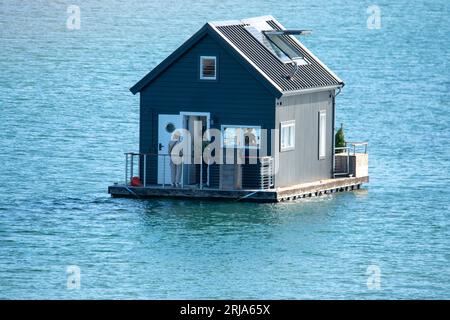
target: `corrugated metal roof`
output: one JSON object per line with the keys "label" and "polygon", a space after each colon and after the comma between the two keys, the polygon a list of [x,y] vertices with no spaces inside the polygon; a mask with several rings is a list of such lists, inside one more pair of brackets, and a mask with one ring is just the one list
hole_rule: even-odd
{"label": "corrugated metal roof", "polygon": [[[294,76],[290,78],[295,66],[289,59],[274,46],[262,31],[273,30],[286,30],[271,16],[265,16],[241,20],[210,22],[206,24],[190,38],[131,88],[130,91],[135,94],[147,86],[186,52],[206,35],[210,35],[229,52],[237,58],[255,77],[259,81],[278,98],[284,94],[290,94],[303,91],[326,89],[345,85],[342,81],[303,45],[294,37],[290,35],[282,35],[283,45],[287,45],[289,49],[294,49],[303,59],[298,60],[298,69]],[[303,63],[307,60],[308,64]]]}
{"label": "corrugated metal roof", "polygon": [[284,41],[301,53],[308,63],[304,65],[298,65],[298,69],[293,78],[288,77],[293,72],[294,65],[290,63],[283,63],[272,50],[262,43],[260,39],[255,38],[247,28],[264,22],[274,30],[282,30],[284,29],[271,15],[266,17],[254,18],[240,21],[214,22],[210,23],[220,34],[226,40],[237,48],[240,53],[253,64],[268,78],[278,87],[283,91],[294,91],[321,87],[340,86],[344,83],[316,57],[294,37],[289,35],[285,35],[281,36]]}

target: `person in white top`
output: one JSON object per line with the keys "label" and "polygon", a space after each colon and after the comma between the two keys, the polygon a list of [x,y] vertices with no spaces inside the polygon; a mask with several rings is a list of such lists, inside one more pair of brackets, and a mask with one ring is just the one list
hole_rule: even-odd
{"label": "person in white top", "polygon": [[172,187],[179,187],[181,186],[180,182],[181,180],[182,164],[178,160],[175,164],[173,157],[180,157],[182,156],[181,152],[179,155],[173,154],[172,153],[173,150],[175,146],[179,143],[180,143],[180,133],[177,131],[175,131],[172,136],[169,145],[168,149],[170,157],[171,181]]}

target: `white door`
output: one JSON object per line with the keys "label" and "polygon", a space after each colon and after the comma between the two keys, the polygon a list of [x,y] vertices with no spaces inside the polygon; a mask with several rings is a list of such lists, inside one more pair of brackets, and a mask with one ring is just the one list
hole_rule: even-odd
{"label": "white door", "polygon": [[169,153],[168,147],[171,140],[172,133],[177,129],[181,129],[181,115],[176,115],[160,114],[158,120],[158,180],[157,178],[158,184],[171,184],[171,178],[169,156],[163,156]]}

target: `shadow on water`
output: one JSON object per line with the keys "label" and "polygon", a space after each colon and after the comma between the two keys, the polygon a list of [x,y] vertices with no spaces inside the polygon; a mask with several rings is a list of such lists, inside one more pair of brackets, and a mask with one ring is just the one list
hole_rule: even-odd
{"label": "shadow on water", "polygon": [[368,191],[361,190],[354,193],[331,195],[324,196],[317,198],[310,198],[293,201],[277,203],[259,203],[228,201],[210,201],[167,199],[137,200],[130,201],[129,205],[139,207],[138,213],[144,225],[151,226],[162,223],[169,225],[173,224],[182,225],[185,231],[193,230],[205,230],[209,228],[223,228],[246,229],[276,226],[282,226],[286,224],[314,225],[322,223],[339,213],[340,208],[351,198],[365,196]]}

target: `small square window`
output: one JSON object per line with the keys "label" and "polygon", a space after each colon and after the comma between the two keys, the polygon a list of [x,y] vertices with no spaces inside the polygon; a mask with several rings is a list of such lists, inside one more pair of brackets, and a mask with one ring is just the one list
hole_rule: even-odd
{"label": "small square window", "polygon": [[215,56],[201,56],[200,59],[200,79],[203,80],[216,80],[217,78],[217,60]]}
{"label": "small square window", "polygon": [[288,121],[284,122],[281,122],[280,127],[280,151],[286,151],[293,150],[295,147],[295,121]]}

